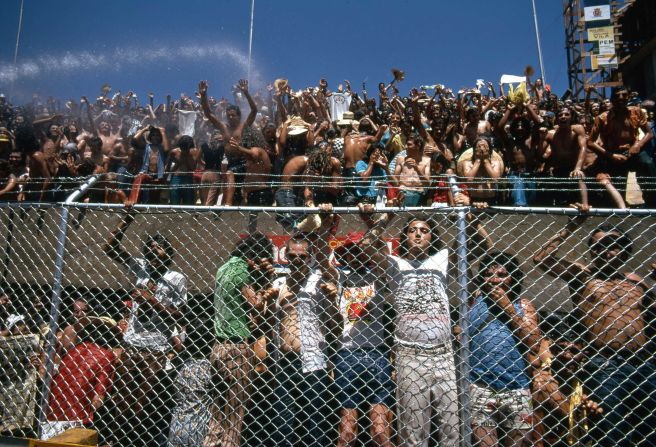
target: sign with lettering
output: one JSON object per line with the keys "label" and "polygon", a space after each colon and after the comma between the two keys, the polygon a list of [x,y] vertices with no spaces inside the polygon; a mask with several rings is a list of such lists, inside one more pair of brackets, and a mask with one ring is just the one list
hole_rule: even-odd
{"label": "sign with lettering", "polygon": [[604,40],[614,39],[614,30],[613,26],[602,27],[592,28],[588,29],[588,41],[595,42],[599,41]]}
{"label": "sign with lettering", "polygon": [[606,39],[600,40],[598,41],[599,49],[598,54],[601,55],[615,55],[615,42],[614,38],[612,39]]}

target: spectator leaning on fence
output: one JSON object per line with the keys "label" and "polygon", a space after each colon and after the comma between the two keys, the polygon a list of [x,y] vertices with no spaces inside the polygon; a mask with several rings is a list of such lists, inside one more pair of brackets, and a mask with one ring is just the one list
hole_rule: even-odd
{"label": "spectator leaning on fence", "polygon": [[541,339],[536,310],[529,300],[521,297],[523,274],[515,257],[501,252],[489,252],[480,261],[477,281],[479,288],[470,300],[467,317],[470,337],[470,371],[473,435],[474,445],[529,445],[528,437],[532,428],[532,413],[530,380],[528,366],[532,360],[525,353],[534,358],[538,357]]}
{"label": "spectator leaning on fence", "polygon": [[591,441],[597,446],[628,446],[639,440],[649,445],[656,445],[656,434],[653,429],[656,425],[656,368],[653,362],[654,312],[654,290],[645,283],[644,279],[634,274],[622,271],[632,252],[632,240],[616,227],[602,226],[591,232],[588,242],[591,259],[589,263],[573,262],[556,256],[556,252],[563,244],[566,238],[579,229],[586,217],[579,217],[569,221],[565,228],[547,242],[535,256],[534,261],[539,268],[549,275],[567,282],[573,303],[584,327],[583,341],[591,355],[585,367],[584,385],[603,410],[603,414],[591,431]]}
{"label": "spectator leaning on fence", "polygon": [[371,263],[355,238],[350,237],[334,251],[335,257],[344,269],[339,271],[339,307],[342,325],[335,365],[335,381],[340,408],[340,423],[338,447],[356,446],[358,431],[358,414],[368,409],[371,437],[376,446],[386,447],[390,446],[391,434],[391,409],[393,404],[394,388],[389,348],[385,345],[384,302],[385,283],[374,274]]}
{"label": "spectator leaning on fence", "polygon": [[[400,439],[405,446],[424,446],[429,444],[432,420],[438,423],[440,445],[456,446],[459,434],[458,399],[452,343],[450,310],[447,294],[449,263],[448,251],[443,245],[433,221],[416,218],[409,219],[399,237],[399,256],[385,255],[386,247],[380,236],[392,217],[391,213],[385,213],[376,222],[363,239],[362,243],[366,254],[376,266],[376,275],[387,281],[397,314],[394,335],[396,346],[397,415]],[[465,205],[469,203],[468,197],[458,193],[455,198],[456,203]],[[373,205],[361,205],[361,210],[366,213],[373,212]]]}
{"label": "spectator leaning on fence", "polygon": [[275,306],[276,322],[273,335],[279,342],[280,360],[275,374],[274,411],[270,428],[271,438],[263,440],[262,445],[283,446],[308,445],[327,446],[333,443],[330,421],[332,393],[329,387],[333,380],[329,377],[327,350],[327,337],[336,338],[338,312],[337,307],[337,274],[334,267],[330,265],[327,238],[333,220],[329,213],[331,209],[330,204],[322,204],[321,226],[315,239],[316,253],[312,252],[311,243],[307,235],[300,233],[288,240],[285,254],[289,267],[289,273],[281,287]]}
{"label": "spectator leaning on fence", "polygon": [[218,269],[215,279],[214,304],[214,330],[216,338],[212,351],[211,358],[217,385],[221,385],[215,392],[209,431],[203,445],[207,447],[240,444],[243,421],[249,400],[251,383],[254,379],[256,358],[252,346],[261,331],[260,327],[252,328],[250,323],[263,324],[270,301],[277,291],[271,284],[273,269],[271,265],[273,252],[273,244],[263,233],[253,233],[239,242],[226,263]]}
{"label": "spectator leaning on fence", "polygon": [[125,358],[120,368],[119,381],[116,389],[118,413],[115,422],[125,436],[134,441],[134,446],[147,445],[151,437],[156,435],[156,430],[153,425],[162,423],[158,414],[147,414],[149,404],[158,398],[155,387],[165,367],[167,353],[171,348],[170,342],[177,322],[182,318],[187,300],[187,279],[183,274],[170,269],[173,255],[173,248],[168,240],[159,233],[147,236],[143,243],[142,252],[144,257],[133,257],[120,245],[125,233],[134,220],[134,214],[127,214],[111,234],[103,249],[110,258],[125,268],[135,279],[135,288],[132,293],[130,316],[124,338],[126,347]]}

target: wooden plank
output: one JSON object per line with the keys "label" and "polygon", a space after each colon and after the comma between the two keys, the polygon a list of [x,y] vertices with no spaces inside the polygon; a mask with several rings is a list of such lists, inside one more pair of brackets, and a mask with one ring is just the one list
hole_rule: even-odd
{"label": "wooden plank", "polygon": [[59,435],[52,437],[48,441],[34,440],[30,440],[29,447],[69,447],[90,446],[94,446],[98,444],[98,436],[96,431],[83,428],[72,428]]}

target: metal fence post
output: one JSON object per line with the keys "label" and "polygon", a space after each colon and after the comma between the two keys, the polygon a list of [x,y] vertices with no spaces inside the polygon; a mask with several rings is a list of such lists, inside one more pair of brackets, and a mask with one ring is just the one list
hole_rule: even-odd
{"label": "metal fence post", "polygon": [[46,420],[46,415],[50,391],[53,375],[54,363],[54,359],[56,348],[56,334],[57,330],[61,304],[62,276],[64,264],[65,246],[69,216],[69,208],[62,205],[58,233],[53,281],[52,298],[50,310],[50,314],[49,329],[46,341],[47,354],[45,368],[45,375],[43,383],[40,408],[38,417],[39,425],[38,429],[39,437],[41,437],[43,430],[43,425]]}
{"label": "metal fence post", "polygon": [[39,423],[38,432],[40,438],[43,434],[43,426],[46,421],[46,417],[51,386],[52,385],[54,365],[54,359],[56,351],[56,337],[61,309],[62,282],[63,274],[65,251],[68,229],[68,224],[70,213],[70,204],[74,202],[90,187],[96,182],[98,177],[92,177],[79,188],[69,196],[65,202],[61,204],[61,211],[59,224],[54,267],[52,297],[50,311],[49,329],[45,345],[47,352],[45,367],[45,376],[43,382],[41,400],[38,418]]}
{"label": "metal fence post", "polygon": [[462,425],[461,430],[463,447],[471,447],[472,443],[472,432],[470,402],[469,373],[469,358],[470,354],[469,345],[469,330],[467,317],[468,309],[468,272],[466,223],[466,210],[460,208],[457,215],[457,272],[459,311],[459,325],[462,331],[459,346],[459,366],[458,364],[459,380],[460,419]]}

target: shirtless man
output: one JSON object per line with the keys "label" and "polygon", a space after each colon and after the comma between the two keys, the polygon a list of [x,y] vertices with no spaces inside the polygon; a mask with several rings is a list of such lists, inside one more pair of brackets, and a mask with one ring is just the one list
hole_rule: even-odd
{"label": "shirtless man", "polygon": [[171,174],[170,189],[170,203],[174,205],[193,205],[195,202],[195,191],[192,173],[195,169],[200,159],[200,150],[196,148],[192,137],[188,135],[183,135],[179,139],[177,148],[172,149],[169,153],[169,158],[167,162],[168,170]]}
{"label": "shirtless man", "polygon": [[89,138],[86,144],[88,150],[84,150],[83,159],[90,159],[96,166],[101,168],[101,172],[107,172],[109,161],[109,157],[104,154],[102,146],[102,142],[101,138],[96,136]]}
{"label": "shirtless man", "polygon": [[345,180],[345,194],[347,198],[344,205],[352,205],[356,203],[355,190],[359,177],[355,169],[357,162],[363,158],[367,151],[370,145],[380,141],[387,130],[389,126],[385,125],[380,126],[376,131],[373,123],[367,116],[360,121],[357,132],[353,131],[344,137],[344,161],[343,176]]}
{"label": "shirtless man", "polygon": [[110,123],[106,121],[101,121],[98,125],[98,129],[95,128],[95,122],[92,117],[87,97],[82,95],[81,100],[81,104],[87,104],[87,113],[91,128],[92,133],[98,136],[102,141],[102,151],[105,156],[109,155],[112,151],[116,143],[120,138],[120,129],[115,132],[112,132],[112,127]]}
{"label": "shirtless man", "polygon": [[409,135],[406,141],[406,156],[400,155],[397,159],[394,172],[394,178],[399,189],[404,191],[405,195],[404,206],[421,206],[424,195],[424,189],[430,185],[430,158],[423,155],[424,140],[418,135]]}
{"label": "shirtless man", "polygon": [[[289,273],[281,287],[275,306],[276,321],[274,338],[281,354],[276,375],[274,414],[271,426],[271,438],[261,445],[282,446],[328,446],[332,444],[326,417],[332,411],[329,404],[331,397],[327,354],[327,335],[332,334],[334,340],[339,329],[337,302],[337,271],[329,262],[328,231],[333,221],[325,211],[321,217],[321,226],[317,235],[315,256],[308,240],[300,233],[287,242],[285,256],[288,262]],[[332,206],[323,204],[319,208],[329,212]]]}
{"label": "shirtless man", "polygon": [[492,133],[492,126],[487,120],[481,119],[479,111],[477,107],[470,107],[465,114],[467,121],[464,127],[464,139],[466,148],[473,147],[477,138],[484,135],[488,135]]}
{"label": "shirtless man", "polygon": [[[626,88],[622,87],[614,91],[612,98],[612,109],[596,117],[592,132],[589,139],[589,147],[598,153],[600,157],[597,161],[599,172],[610,175],[624,197],[626,190],[627,176],[629,171],[636,171],[637,181],[646,180],[642,188],[643,196],[647,207],[652,208],[656,206],[656,189],[650,184],[649,172],[645,172],[639,158],[641,151],[647,148],[647,144],[653,137],[653,133],[648,123],[647,116],[643,110],[638,107],[628,106],[629,92]],[[638,139],[639,129],[645,134],[642,138]]]}
{"label": "shirtless man", "polygon": [[[308,156],[297,156],[290,159],[283,168],[281,180],[282,184],[275,195],[277,205],[286,207],[301,206],[311,206],[315,203],[334,203],[340,190],[341,176],[342,169],[339,160],[329,155],[330,147],[327,147]],[[291,229],[295,225],[297,216],[287,213],[279,213],[276,220],[287,229]],[[323,182],[321,188],[313,185],[319,181]],[[299,189],[303,188],[301,197]],[[325,180],[326,176],[331,180]]]}
{"label": "shirtless man", "polygon": [[45,138],[43,142],[42,150],[49,168],[50,172],[54,176],[56,176],[59,166],[59,161],[58,157],[61,150],[68,141],[63,134],[63,128],[55,124],[50,124],[46,132]]}
{"label": "shirtless man", "polygon": [[16,142],[16,146],[27,158],[27,165],[29,172],[28,182],[25,186],[26,198],[27,201],[42,201],[50,199],[48,191],[52,182],[52,175],[45,156],[41,149],[41,145],[32,128],[24,127],[20,127],[15,131]]}
{"label": "shirtless man", "polygon": [[111,153],[120,137],[120,129],[113,133],[111,130],[111,125],[105,121],[101,121],[98,126],[98,135],[102,141],[102,151],[104,155],[108,155]]}
{"label": "shirtless man", "polygon": [[242,146],[238,140],[233,136],[226,147],[227,152],[238,153],[238,157],[244,157],[246,162],[246,172],[244,178],[244,185],[242,189],[246,197],[246,202],[248,206],[271,206],[274,201],[274,196],[271,188],[270,177],[272,168],[272,164],[269,155],[265,149],[257,147],[247,148]]}
{"label": "shirtless man", "polygon": [[[557,114],[558,123],[555,129],[547,132],[542,143],[543,157],[546,161],[546,170],[551,171],[553,176],[557,178],[564,178],[568,177],[578,179],[578,183],[580,195],[580,209],[587,211],[588,205],[587,189],[583,180],[585,176],[583,172],[583,165],[586,159],[587,145],[587,138],[583,126],[571,124],[572,110],[564,106]],[[563,191],[567,191],[564,197],[566,206],[577,201],[571,195],[571,182],[563,185],[553,185],[552,188],[557,190],[554,195],[558,204],[558,197]]]}
{"label": "shirtless man", "polygon": [[462,166],[458,170],[462,170],[462,174],[472,182],[469,191],[471,197],[475,200],[491,202],[495,199],[497,194],[496,187],[496,183],[503,173],[503,163],[500,156],[493,151],[487,138],[479,137],[475,142],[471,158],[462,162]]}
{"label": "shirtless man", "polygon": [[556,253],[567,237],[579,229],[586,217],[581,217],[569,221],[565,228],[547,242],[533,259],[538,268],[550,275],[567,282],[575,309],[585,330],[583,336],[591,355],[586,366],[585,384],[587,389],[604,410],[603,415],[591,432],[594,445],[609,446],[633,446],[632,437],[637,436],[647,445],[656,445],[656,433],[652,430],[656,423],[656,367],[653,363],[653,290],[648,287],[642,278],[632,273],[622,271],[632,251],[632,241],[618,229],[610,226],[602,226],[592,231],[588,244],[592,259],[590,263],[573,262],[557,257]]}
{"label": "shirtless man", "polygon": [[[246,98],[250,107],[250,111],[245,121],[241,122],[241,112],[238,106],[228,106],[226,110],[227,124],[222,122],[217,116],[212,113],[207,96],[207,90],[208,86],[207,81],[200,81],[198,87],[200,96],[200,100],[203,111],[208,120],[224,135],[225,140],[235,139],[241,141],[245,128],[249,127],[254,123],[257,113],[257,106],[250,94],[248,88],[248,81],[241,79],[236,87]],[[245,170],[245,163],[243,158],[236,158],[229,161],[228,170],[226,174],[227,185],[225,191],[223,200],[224,205],[232,206],[236,185],[236,179],[235,174],[243,174]]]}

